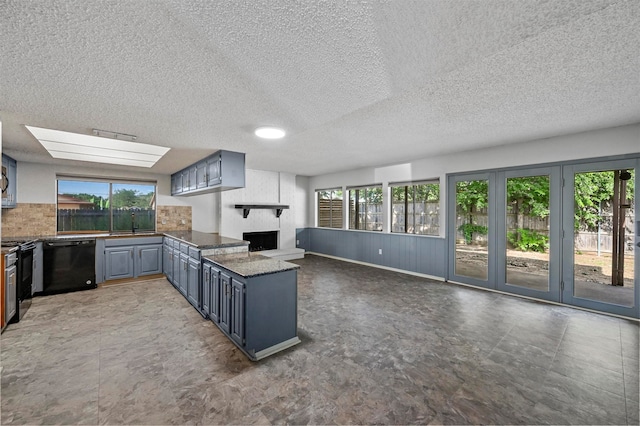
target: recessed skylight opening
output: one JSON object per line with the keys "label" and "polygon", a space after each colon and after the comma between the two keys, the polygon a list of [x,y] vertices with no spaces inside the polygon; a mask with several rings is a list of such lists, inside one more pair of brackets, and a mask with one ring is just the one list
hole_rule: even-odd
{"label": "recessed skylight opening", "polygon": [[50,154],[53,158],[104,163],[140,167],[152,167],[170,148],[109,138],[67,132],[30,126],[25,126]]}
{"label": "recessed skylight opening", "polygon": [[283,129],[275,127],[265,126],[264,127],[260,127],[255,130],[255,135],[261,138],[266,139],[279,139],[284,137],[286,133]]}

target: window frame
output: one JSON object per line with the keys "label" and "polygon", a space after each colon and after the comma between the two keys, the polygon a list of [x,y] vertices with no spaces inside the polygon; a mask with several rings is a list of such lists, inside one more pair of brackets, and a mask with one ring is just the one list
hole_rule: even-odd
{"label": "window frame", "polygon": [[[384,228],[384,196],[382,184],[374,184],[370,185],[364,185],[347,187],[349,204],[348,211],[348,229],[353,230],[377,232],[382,232]],[[361,227],[360,218],[360,191],[364,191],[364,198],[365,212],[370,204],[367,199],[367,191],[372,190],[380,191],[380,203],[382,207],[380,214],[383,215],[382,220],[371,223],[379,223],[379,229],[367,229],[369,223],[367,219],[367,215],[365,215],[364,228]],[[351,208],[352,194],[353,192],[355,197],[353,205],[353,211]]]}
{"label": "window frame", "polygon": [[[389,183],[390,195],[389,199],[390,225],[390,233],[426,236],[440,236],[440,227],[438,224],[438,231],[434,233],[426,233],[416,232],[417,227],[416,224],[416,187],[424,185],[435,185],[438,189],[438,204],[441,202],[440,197],[440,183],[439,179],[429,179],[429,180],[402,182]],[[394,231],[394,214],[393,210],[394,202],[394,188],[404,188],[404,231]],[[412,233],[408,231],[409,218],[412,218],[413,229]],[[413,206],[411,216],[409,213],[409,205]],[[411,193],[411,201],[409,201],[409,196]],[[438,208],[438,217],[440,213]]]}
{"label": "window frame", "polygon": [[[157,207],[158,185],[157,181],[131,179],[109,178],[102,178],[86,176],[62,175],[57,175],[55,188],[56,204],[56,235],[91,234],[105,233],[114,234],[125,234],[132,233],[132,230],[114,230],[113,185],[146,185],[153,186],[152,205],[154,216],[152,229],[140,229],[139,232],[157,232]],[[59,226],[59,206],[58,202],[59,188],[60,181],[92,182],[108,184],[108,225],[109,230],[74,230],[62,231],[58,230]],[[134,229],[138,232],[138,227]]]}
{"label": "window frame", "polygon": [[[344,190],[338,186],[333,188],[319,189],[315,189],[316,195],[316,202],[317,206],[316,210],[317,220],[317,227],[331,229],[343,229],[344,207]],[[321,224],[320,205],[320,195],[324,192],[329,192],[330,198],[323,198],[323,200],[329,200],[329,225],[325,226]],[[340,201],[339,213],[339,217],[333,218],[334,208],[335,201]],[[340,198],[334,196],[336,192],[341,192]],[[334,226],[334,221],[339,221],[338,226]]]}

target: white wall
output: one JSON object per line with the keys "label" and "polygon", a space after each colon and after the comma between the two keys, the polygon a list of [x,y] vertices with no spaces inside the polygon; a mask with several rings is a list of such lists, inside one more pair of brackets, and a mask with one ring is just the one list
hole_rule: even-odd
{"label": "white wall", "polygon": [[[246,169],[246,187],[242,189],[222,192],[220,196],[220,234],[227,237],[241,239],[243,232],[279,231],[279,248],[295,248],[296,208],[296,177],[292,174]],[[243,203],[250,204],[285,204],[290,206],[289,210],[284,210],[279,219],[274,209],[252,209],[248,217],[243,219],[243,209],[236,209],[234,205]]]}
{"label": "white wall", "polygon": [[309,178],[304,176],[296,176],[295,179],[296,188],[295,193],[295,203],[293,207],[295,215],[295,227],[298,228],[313,226],[313,223],[308,222],[309,215],[308,212],[308,198],[310,195],[308,191],[309,185]]}
{"label": "white wall", "polygon": [[130,170],[115,170],[111,169],[63,166],[34,163],[19,161],[17,169],[17,183],[18,203],[56,203],[56,179],[57,175],[77,176],[103,178],[144,180],[157,182],[157,204],[163,206],[192,206],[192,221],[194,230],[205,232],[218,232],[219,224],[219,194],[206,194],[188,197],[171,197],[170,176],[154,174],[140,173]]}
{"label": "white wall", "polygon": [[56,177],[59,175],[104,178],[145,180],[157,182],[158,205],[190,205],[180,199],[170,196],[170,176],[140,173],[127,170],[114,170],[95,168],[52,165],[19,161],[17,171],[17,179],[19,202],[24,203],[56,203]]}
{"label": "white wall", "polygon": [[316,210],[314,192],[318,189],[374,184],[385,184],[404,181],[415,181],[436,178],[440,179],[441,188],[440,215],[442,237],[446,229],[444,225],[446,190],[446,174],[507,167],[518,166],[628,154],[640,153],[640,124],[624,126],[562,136],[453,154],[419,159],[404,164],[373,168],[366,168],[340,173],[316,176],[308,179],[307,223],[314,227]]}

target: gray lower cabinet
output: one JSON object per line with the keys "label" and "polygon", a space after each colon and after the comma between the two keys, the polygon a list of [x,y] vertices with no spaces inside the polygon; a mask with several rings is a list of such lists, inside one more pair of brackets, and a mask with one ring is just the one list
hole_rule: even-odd
{"label": "gray lower cabinet", "polygon": [[189,256],[183,253],[180,253],[179,258],[179,271],[177,274],[177,280],[176,285],[178,289],[183,295],[183,296],[187,297],[188,270],[189,262]]}
{"label": "gray lower cabinet", "polygon": [[105,240],[104,259],[104,281],[117,279],[134,278],[148,275],[159,274],[163,272],[163,252],[162,237],[156,237],[113,238]]}
{"label": "gray lower cabinet", "polygon": [[162,261],[163,268],[163,272],[169,281],[169,282],[173,282],[173,248],[166,244],[163,244],[163,263]]}
{"label": "gray lower cabinet", "polygon": [[151,245],[135,246],[135,276],[142,276],[162,273],[162,248],[162,244],[155,244]]}
{"label": "gray lower cabinet", "polygon": [[210,272],[209,276],[210,284],[210,303],[209,318],[215,323],[219,323],[220,319],[220,310],[221,284],[220,277],[221,271],[216,267],[208,262],[204,262],[203,265],[208,268]]}
{"label": "gray lower cabinet", "polygon": [[210,265],[204,264],[202,266],[202,287],[201,310],[202,314],[206,317],[210,317],[211,313],[211,269]]}
{"label": "gray lower cabinet", "polygon": [[187,299],[196,309],[201,310],[200,297],[200,273],[201,269],[200,265],[200,261],[190,257],[188,261],[187,288]]}
{"label": "gray lower cabinet", "polygon": [[33,260],[32,283],[32,294],[42,293],[43,289],[43,278],[44,274],[43,263],[43,242],[37,242],[33,253]]}
{"label": "gray lower cabinet", "polygon": [[204,316],[208,316],[209,306],[203,307],[202,297],[202,271],[200,259],[200,251],[198,248],[170,237],[164,237],[163,255],[164,265],[163,271],[167,278],[194,307]]}
{"label": "gray lower cabinet", "polygon": [[105,248],[105,280],[110,280],[128,278],[134,278],[134,267],[133,263],[134,255],[134,246],[124,246],[122,247],[113,247]]}
{"label": "gray lower cabinet", "polygon": [[230,334],[232,339],[236,341],[240,345],[244,345],[245,341],[244,323],[245,315],[245,284],[241,281],[232,279],[231,292],[231,311],[232,317],[230,326],[231,330]]}
{"label": "gray lower cabinet", "polygon": [[172,278],[171,283],[179,290],[180,270],[180,253],[179,249],[173,248],[171,252],[172,261],[173,265],[172,272]]}
{"label": "gray lower cabinet", "polygon": [[209,290],[209,318],[252,360],[258,360],[301,342],[297,336],[297,270],[280,271],[269,274],[245,277],[239,275],[208,259],[204,259],[202,263],[205,276],[204,284]]}
{"label": "gray lower cabinet", "polygon": [[17,267],[15,263],[16,259],[16,253],[10,253],[5,255],[5,265],[12,265],[6,267],[4,271],[5,293],[4,298],[5,304],[4,308],[5,324],[9,322],[12,319],[16,312],[17,304]]}
{"label": "gray lower cabinet", "polygon": [[220,282],[220,299],[219,322],[219,326],[224,332],[228,334],[230,333],[231,314],[231,279],[230,275],[221,271],[219,280]]}

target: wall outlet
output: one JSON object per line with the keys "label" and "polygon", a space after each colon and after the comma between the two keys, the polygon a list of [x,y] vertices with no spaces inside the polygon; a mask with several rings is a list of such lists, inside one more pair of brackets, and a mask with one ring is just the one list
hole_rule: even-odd
{"label": "wall outlet", "polygon": [[164,225],[166,224],[166,219],[162,219],[161,223]]}
{"label": "wall outlet", "polygon": [[298,239],[297,241],[296,239],[296,245],[299,245],[300,244]]}
{"label": "wall outlet", "polygon": [[379,255],[382,255],[382,249],[379,249]]}
{"label": "wall outlet", "polygon": [[183,226],[186,222],[185,219],[181,219],[181,223]]}

